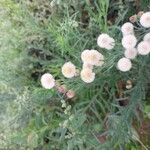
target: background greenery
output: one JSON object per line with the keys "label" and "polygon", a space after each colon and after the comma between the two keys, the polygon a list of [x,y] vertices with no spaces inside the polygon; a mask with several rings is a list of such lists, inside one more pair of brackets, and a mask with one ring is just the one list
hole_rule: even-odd
{"label": "background greenery", "polygon": [[[134,66],[132,71],[128,73],[120,73],[116,68],[116,63],[123,53],[120,42],[121,40],[120,26],[127,21],[130,16],[141,11],[150,11],[150,0],[134,0],[130,1],[126,0],[96,0],[92,1],[88,0],[56,0],[52,2],[48,0],[1,0],[0,3],[0,90],[0,149],[5,150],[33,150],[61,150],[102,150],[125,149],[134,150],[149,149],[150,130],[149,125],[150,107],[148,101],[150,98],[149,92],[150,74],[150,61],[149,56],[143,57],[138,57],[134,62]],[[89,85],[85,84],[78,78],[71,80],[66,80],[61,73],[61,67],[65,62],[71,60],[80,70],[81,66],[80,54],[86,48],[99,50],[106,58],[106,64],[101,68],[96,70],[97,74],[95,81]],[[59,82],[67,85],[68,89],[73,89],[77,94],[75,98],[67,101],[65,97],[54,90],[46,90],[41,87],[40,82],[40,76],[46,72],[51,72]],[[114,37],[117,42],[116,48],[111,53],[99,48],[96,43],[96,39],[99,34],[105,32]],[[71,105],[70,113],[74,115],[73,121],[71,119],[65,129],[58,125],[63,122],[71,116],[64,113],[64,109],[61,106],[61,100],[65,100],[68,106]],[[138,28],[136,34],[140,40],[149,30]],[[135,86],[130,90],[126,90],[124,84],[129,78]],[[74,135],[70,138],[65,138],[69,134]],[[125,107],[125,103],[128,103]]]}

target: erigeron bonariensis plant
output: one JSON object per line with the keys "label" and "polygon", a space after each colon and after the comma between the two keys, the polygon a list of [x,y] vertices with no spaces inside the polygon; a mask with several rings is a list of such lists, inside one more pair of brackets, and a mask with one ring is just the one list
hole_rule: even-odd
{"label": "erigeron bonariensis plant", "polygon": [[[148,33],[144,36],[143,41],[137,44],[137,39],[134,34],[134,27],[132,23],[128,22],[124,24],[123,24],[121,28],[121,31],[123,35],[122,41],[122,45],[125,49],[124,53],[125,57],[121,58],[118,62],[117,64],[117,68],[121,71],[125,72],[130,70],[132,67],[132,63],[130,59],[132,59],[132,60],[136,58],[137,54],[142,55],[148,55],[150,52],[150,44],[149,40],[150,38],[150,34]],[[91,50],[87,49],[88,50],[84,50],[81,54],[81,59],[83,63],[83,65],[82,69],[80,73],[81,78],[84,82],[89,83],[93,82],[95,78],[95,74],[93,71],[93,67],[95,66],[99,67],[103,65],[104,63],[104,57],[99,51],[95,50]],[[113,49],[115,46],[115,40],[107,34],[103,33],[99,35],[97,39],[97,43],[100,48],[103,48],[109,50]],[[61,71],[62,69],[62,74],[67,78],[72,78],[76,76],[76,66],[71,62],[67,62],[62,66]],[[46,74],[41,77],[41,82],[43,87],[48,89],[53,88],[55,84],[55,80],[51,74]],[[141,14],[140,22],[143,27],[149,27],[150,23],[150,12],[145,12],[147,13]]]}
{"label": "erigeron bonariensis plant", "polygon": [[[118,70],[122,72],[128,72],[128,71],[132,72],[132,67],[134,64],[134,59],[139,59],[138,55],[148,55],[150,52],[149,36],[146,33],[142,42],[138,37],[138,35],[136,38],[136,31],[134,31],[134,25],[130,23],[126,23],[122,26],[121,31],[123,36],[121,41],[120,39],[120,44],[122,41],[122,46],[120,46],[120,50],[124,49],[122,58],[118,59],[116,65]],[[83,62],[82,67],[80,70],[80,77],[76,77],[76,69],[77,67],[70,62],[65,63],[61,69],[63,74],[66,78],[80,78],[84,82],[88,84],[92,83],[96,79],[97,75],[94,69],[97,69],[98,67],[102,67],[102,64],[104,64],[104,59],[105,55],[103,55],[97,50],[92,50],[86,49],[88,50],[84,50],[81,54],[81,58],[82,62]],[[98,37],[97,42],[98,46],[102,49],[108,52],[111,56],[111,52],[115,49],[115,40],[107,34],[103,33]],[[132,89],[133,85],[132,86],[132,82],[128,81],[126,87],[126,89]],[[69,122],[64,122],[65,126]],[[141,43],[147,43],[142,45],[141,47]],[[100,63],[100,66],[97,65],[97,63]],[[75,94],[71,93],[71,96]],[[108,50],[112,50],[111,51],[107,51]],[[105,64],[107,64],[106,60]]]}
{"label": "erigeron bonariensis plant", "polygon": [[[24,1],[12,0],[0,0],[0,13],[4,6],[7,10],[0,16],[1,48],[1,58],[5,57],[1,62],[1,99],[12,99],[11,103],[5,100],[2,104],[1,109],[6,114],[5,107],[2,106],[7,103],[7,110],[12,115],[8,115],[9,118],[3,116],[7,122],[11,119],[14,123],[10,122],[5,134],[15,138],[11,141],[1,137],[0,140],[10,143],[12,142],[13,147],[6,146],[2,148],[0,143],[0,149],[49,149],[53,150],[60,149],[64,150],[81,149],[92,149],[96,150],[106,149],[111,150],[120,148],[125,149],[124,144],[129,139],[127,127],[131,125],[129,117],[133,115],[136,110],[136,105],[141,104],[141,100],[146,98],[140,96],[145,94],[147,90],[145,90],[143,84],[149,82],[149,65],[148,56],[137,56],[135,60],[131,60],[133,67],[128,73],[120,72],[116,69],[117,61],[124,56],[121,44],[121,34],[119,34],[118,26],[122,21],[127,19],[128,15],[128,10],[132,11],[128,5],[121,0],[118,4],[118,0],[94,0],[79,1],[71,0],[55,0],[51,3],[52,0],[28,0]],[[103,54],[106,59],[93,66],[80,61],[80,55],[84,49],[94,49]],[[100,32],[107,34],[115,39],[115,47],[110,50],[96,46],[96,38]],[[49,85],[47,90],[42,89],[37,82],[38,78],[45,72],[51,73],[56,80],[54,90],[49,90]],[[61,73],[61,67],[65,61],[70,61],[77,67],[75,77],[69,78],[63,77]],[[27,94],[21,94],[22,91],[17,92],[17,106],[13,104],[15,90],[4,93],[6,86],[2,84],[6,82],[12,82],[18,89],[26,87]],[[80,71],[89,67],[95,75],[93,84],[85,83],[81,80]],[[142,37],[150,29],[142,30],[144,28],[140,26],[140,32],[138,36],[137,32],[138,28],[135,26],[135,36],[140,42]],[[76,92],[75,99],[71,100],[67,98],[67,92],[72,89]],[[112,132],[110,132],[110,125],[104,123],[105,129],[103,126],[103,120],[110,120],[113,125]],[[66,115],[69,114],[70,104],[72,106],[70,112],[76,116],[73,120]],[[19,114],[17,118],[12,113],[12,107],[16,111],[19,107]],[[128,105],[120,108],[120,102],[128,101]],[[63,130],[62,126],[57,133],[57,127],[59,127],[59,123],[63,123]],[[4,122],[1,127],[2,134],[4,127],[8,124]],[[102,142],[108,148],[100,148]],[[126,82],[129,78],[133,87]],[[77,131],[74,137],[69,134]],[[78,128],[83,121],[82,130]],[[124,84],[124,87],[118,86],[120,80],[120,84]],[[60,100],[67,102],[61,105]],[[112,143],[105,144],[107,139]],[[14,56],[19,50],[19,55]],[[13,129],[9,130],[10,124]],[[68,127],[71,122],[73,126]],[[25,3],[29,3],[29,8]],[[14,116],[14,120],[9,116]],[[18,129],[14,130],[14,125]],[[27,77],[22,78],[23,74]],[[18,80],[19,76],[23,79]],[[11,84],[7,84],[9,88]],[[20,52],[22,57],[20,59]],[[58,80],[60,84],[57,85]],[[18,121],[22,123],[17,124]],[[15,76],[13,79],[12,74]]]}

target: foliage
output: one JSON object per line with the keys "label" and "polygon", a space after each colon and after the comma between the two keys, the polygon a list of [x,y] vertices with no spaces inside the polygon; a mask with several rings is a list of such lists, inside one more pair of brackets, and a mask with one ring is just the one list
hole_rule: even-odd
{"label": "foliage", "polygon": [[[77,150],[75,149],[84,150],[137,149],[149,149],[149,145],[141,140],[137,129],[143,121],[143,112],[145,118],[149,117],[149,106],[148,101],[150,98],[149,92],[150,74],[150,61],[149,56],[141,57],[140,55],[134,62],[134,66],[132,71],[128,73],[120,73],[116,68],[116,63],[122,55],[120,40],[121,39],[120,26],[128,20],[129,16],[141,10],[147,11],[150,7],[149,0],[134,1],[122,0],[103,1],[99,0],[92,1],[88,0],[55,0],[51,1],[47,0],[0,0],[0,47],[0,91],[1,95],[0,108],[0,116],[1,120],[0,127],[0,149],[25,150],[39,149],[46,150]],[[106,62],[104,66],[95,70],[97,73],[96,80],[90,84],[85,84],[78,78],[71,80],[65,79],[61,73],[61,66],[67,61],[72,60],[79,70],[81,66],[80,54],[83,50],[88,48],[98,49],[106,58]],[[40,82],[40,76],[46,72],[52,73],[59,82],[66,85],[68,89],[73,89],[76,93],[76,97],[71,100],[67,100],[65,96],[59,93],[55,90],[46,90],[41,87]],[[118,44],[115,50],[108,52],[98,47],[96,43],[96,39],[99,34],[105,32],[114,37]],[[149,30],[144,30],[138,27],[136,34],[139,40],[143,38],[144,34],[149,32]],[[133,89],[127,90],[123,85],[128,80],[133,81]],[[65,107],[62,107],[65,101]],[[126,106],[123,105],[128,102]]]}

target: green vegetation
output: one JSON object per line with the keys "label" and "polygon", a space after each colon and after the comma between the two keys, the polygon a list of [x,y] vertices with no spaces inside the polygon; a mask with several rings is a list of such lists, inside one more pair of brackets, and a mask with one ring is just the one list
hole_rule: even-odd
{"label": "green vegetation", "polygon": [[[131,71],[127,72],[121,72],[116,69],[116,64],[123,54],[123,49],[121,45],[122,34],[120,30],[123,23],[129,21],[129,17],[141,11],[145,12],[150,10],[150,0],[81,0],[53,0],[53,2],[49,0],[0,0],[0,120],[0,150],[92,150],[148,150],[150,147],[149,143],[150,135],[150,128],[148,125],[150,121],[150,106],[149,104],[150,96],[149,92],[150,88],[150,60],[149,55],[145,56],[138,56],[133,62],[133,67]],[[62,65],[68,61],[72,61],[80,71],[82,69],[81,52],[86,49],[98,49],[105,57],[105,62],[103,66],[95,69],[96,75],[95,81],[89,84],[84,83],[79,77],[71,79],[67,79],[62,75],[61,70]],[[47,72],[52,74],[59,83],[66,85],[67,89],[72,89],[76,94],[73,99],[67,99],[66,96],[60,93],[55,89],[46,90],[42,87],[40,81],[41,76]],[[102,33],[107,33],[116,40],[116,47],[111,52],[101,48],[97,45],[97,37]],[[145,29],[140,27],[135,23],[136,29],[135,33],[139,41],[143,38],[145,34],[150,32],[150,28]],[[133,88],[126,90],[126,80],[132,81]],[[62,107],[65,102],[66,107]]]}

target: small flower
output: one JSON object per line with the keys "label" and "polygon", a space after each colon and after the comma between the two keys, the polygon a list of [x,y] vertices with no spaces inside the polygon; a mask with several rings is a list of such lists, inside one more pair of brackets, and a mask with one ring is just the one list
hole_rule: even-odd
{"label": "small flower", "polygon": [[50,4],[50,5],[52,8],[58,5],[60,5],[60,0],[52,0]]}
{"label": "small flower", "polygon": [[81,74],[81,78],[84,82],[89,83],[93,82],[95,78],[95,73],[93,73],[91,69],[85,68],[87,69],[84,69],[82,70],[80,76]]}
{"label": "small flower", "polygon": [[67,110],[66,110],[64,110],[64,114],[66,114],[67,116],[68,112]]}
{"label": "small flower", "polygon": [[65,139],[70,139],[74,136],[73,133],[67,133],[67,135],[65,135]]}
{"label": "small flower", "polygon": [[137,15],[139,17],[141,17],[144,13],[144,11],[139,11]]}
{"label": "small flower", "polygon": [[76,74],[76,69],[75,65],[70,62],[66,62],[62,67],[62,74],[67,78],[71,78],[75,76]]}
{"label": "small flower", "polygon": [[62,106],[62,108],[66,108],[67,104],[66,106],[66,103],[63,103]]}
{"label": "small flower", "polygon": [[62,105],[64,103],[66,103],[65,100],[61,100]]}
{"label": "small flower", "polygon": [[144,37],[144,41],[146,41],[150,42],[150,33],[147,33]]}
{"label": "small flower", "polygon": [[130,85],[126,85],[126,89],[128,89],[128,90],[132,88],[132,84]]}
{"label": "small flower", "polygon": [[66,109],[68,111],[72,110],[71,109],[71,105],[68,105]]}
{"label": "small flower", "polygon": [[61,85],[57,87],[58,92],[65,94],[67,92],[67,88],[66,85]]}
{"label": "small flower", "polygon": [[130,60],[130,59],[124,57],[122,58],[118,61],[117,66],[120,71],[125,72],[130,70],[132,66],[132,64]]}
{"label": "small flower", "polygon": [[56,4],[55,0],[52,0],[50,4],[50,5],[52,8],[56,6]]}
{"label": "small flower", "polygon": [[147,12],[143,14],[140,19],[140,22],[143,27],[148,28],[150,27],[150,12]]}
{"label": "small flower", "polygon": [[97,43],[99,47],[104,48],[108,50],[110,50],[114,48],[115,44],[115,40],[107,34],[103,34],[105,33],[101,34],[100,34],[97,39]]}
{"label": "small flower", "polygon": [[48,73],[44,73],[46,74],[42,75],[41,79],[41,83],[44,88],[46,89],[50,89],[54,87],[55,85],[55,81],[54,77],[50,74]]}
{"label": "small flower", "polygon": [[69,118],[70,121],[74,119],[74,115],[72,114]]}
{"label": "small flower", "polygon": [[137,55],[137,50],[134,48],[130,48],[132,49],[126,49],[124,53],[125,57],[129,59],[134,59]]}
{"label": "small flower", "polygon": [[131,89],[132,88],[132,84],[131,80],[127,80],[126,85],[126,89]]}
{"label": "small flower", "polygon": [[65,120],[62,126],[64,127],[62,128],[66,128],[68,125],[68,120]]}
{"label": "small flower", "polygon": [[122,38],[122,43],[123,47],[127,49],[134,48],[136,46],[137,40],[135,36],[133,35],[127,35]]}
{"label": "small flower", "polygon": [[134,34],[134,27],[132,23],[128,22],[124,24],[123,24],[121,28],[121,30],[124,36],[127,35]]}
{"label": "small flower", "polygon": [[73,20],[71,25],[73,25],[71,26],[77,28],[79,25],[77,21]]}
{"label": "small flower", "polygon": [[150,53],[150,43],[146,41],[143,41],[139,43],[137,47],[138,53],[141,55],[146,55]]}
{"label": "small flower", "polygon": [[65,135],[65,139],[69,139],[70,137],[67,135]]}
{"label": "small flower", "polygon": [[136,14],[134,15],[129,18],[130,22],[135,23],[137,20],[137,15]]}
{"label": "small flower", "polygon": [[66,95],[68,99],[72,99],[75,95],[75,92],[73,90],[69,90],[66,94]]}

